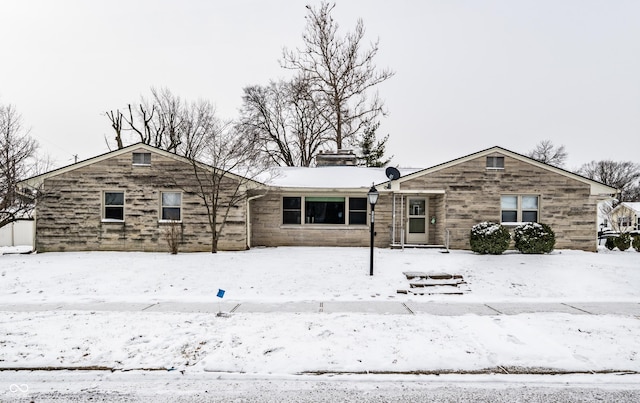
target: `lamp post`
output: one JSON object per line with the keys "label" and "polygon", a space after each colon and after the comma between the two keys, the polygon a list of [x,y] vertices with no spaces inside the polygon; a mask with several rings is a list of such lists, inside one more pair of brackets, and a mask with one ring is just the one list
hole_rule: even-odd
{"label": "lamp post", "polygon": [[375,231],[374,233],[375,212],[374,214],[375,209],[375,205],[377,202],[379,194],[376,188],[372,185],[368,193],[368,200],[371,207],[370,233],[370,276],[373,276],[373,270],[374,240]]}

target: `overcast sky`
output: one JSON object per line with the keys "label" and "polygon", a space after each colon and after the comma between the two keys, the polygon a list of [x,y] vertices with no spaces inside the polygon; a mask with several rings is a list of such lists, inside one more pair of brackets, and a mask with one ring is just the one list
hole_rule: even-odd
{"label": "overcast sky", "polygon": [[[333,14],[343,31],[352,29],[358,17],[363,19],[369,40],[381,40],[376,65],[393,69],[397,75],[377,88],[390,114],[382,120],[378,135],[390,134],[387,153],[394,156],[391,165],[427,167],[496,145],[524,154],[542,139],[549,139],[569,152],[567,168],[572,169],[592,160],[607,159],[640,161],[640,1],[541,0],[523,1],[339,0]],[[283,47],[300,47],[306,4],[320,4],[314,1],[203,0],[143,1],[0,0],[0,103],[15,105],[35,138],[59,166],[107,152],[104,136],[113,137],[106,111],[123,107],[150,93],[150,87],[166,87],[187,100],[207,99],[216,104],[219,117],[236,118],[243,87],[289,76],[279,63]]]}

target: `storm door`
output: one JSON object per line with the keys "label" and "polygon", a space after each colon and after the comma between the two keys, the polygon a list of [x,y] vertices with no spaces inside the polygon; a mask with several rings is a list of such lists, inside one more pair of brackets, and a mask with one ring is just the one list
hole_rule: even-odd
{"label": "storm door", "polygon": [[409,197],[407,201],[407,237],[406,242],[410,244],[426,244],[428,239],[427,210],[428,206],[426,198],[415,198]]}

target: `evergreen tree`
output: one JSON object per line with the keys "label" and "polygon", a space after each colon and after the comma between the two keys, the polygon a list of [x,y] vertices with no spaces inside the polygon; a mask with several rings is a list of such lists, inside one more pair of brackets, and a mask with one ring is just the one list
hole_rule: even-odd
{"label": "evergreen tree", "polygon": [[358,165],[369,167],[383,167],[389,163],[392,157],[384,159],[385,149],[386,143],[389,137],[389,135],[378,141],[376,138],[376,131],[381,123],[377,122],[375,123],[368,124],[364,131],[362,138],[358,143],[360,154],[358,157]]}

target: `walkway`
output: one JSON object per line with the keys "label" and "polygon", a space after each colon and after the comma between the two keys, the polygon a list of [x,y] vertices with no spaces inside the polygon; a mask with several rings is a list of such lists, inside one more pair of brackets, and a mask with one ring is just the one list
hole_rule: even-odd
{"label": "walkway", "polygon": [[124,302],[84,303],[0,304],[0,311],[11,312],[66,311],[156,312],[209,313],[221,312],[239,314],[265,313],[346,313],[387,314],[424,314],[444,316],[458,316],[467,314],[484,315],[511,315],[533,313],[558,313],[596,315],[619,315],[640,317],[640,302],[564,302],[560,303],[510,302],[472,303],[374,301],[305,301],[274,303],[262,302],[230,302],[223,301],[210,303],[198,302],[178,302],[134,303]]}

